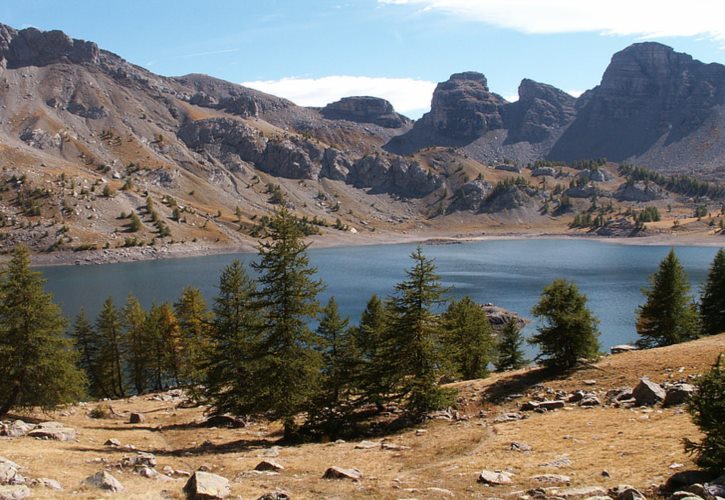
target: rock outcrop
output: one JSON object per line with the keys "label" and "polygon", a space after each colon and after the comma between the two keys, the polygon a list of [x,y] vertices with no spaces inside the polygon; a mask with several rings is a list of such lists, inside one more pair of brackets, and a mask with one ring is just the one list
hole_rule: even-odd
{"label": "rock outcrop", "polygon": [[576,99],[567,93],[552,86],[527,79],[523,79],[518,89],[519,101],[504,106],[504,115],[509,134],[508,141],[513,142],[523,141],[535,143],[540,142],[550,137],[560,129],[570,123],[576,115],[575,105]]}
{"label": "rock outcrop", "polygon": [[56,63],[94,64],[98,63],[100,50],[95,43],[71,38],[61,31],[41,31],[35,28],[28,28],[17,31],[9,26],[0,24],[0,63],[4,62],[7,68],[16,68],[28,66],[44,66]]}
{"label": "rock outcrop", "polygon": [[387,128],[399,128],[411,123],[411,120],[395,112],[391,103],[387,100],[375,97],[365,96],[355,96],[353,97],[346,97],[338,101],[329,104],[320,110],[323,117],[333,120],[344,120],[361,123],[372,123]]}

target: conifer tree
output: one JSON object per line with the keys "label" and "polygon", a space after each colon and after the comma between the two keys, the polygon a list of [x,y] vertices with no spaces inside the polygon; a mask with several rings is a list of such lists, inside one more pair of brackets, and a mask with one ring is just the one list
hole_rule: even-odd
{"label": "conifer tree", "polygon": [[447,291],[440,283],[433,262],[425,257],[419,247],[410,255],[413,262],[412,268],[406,271],[407,279],[395,285],[395,294],[389,301],[389,321],[386,329],[384,343],[386,363],[382,379],[394,383],[393,397],[401,401],[409,415],[414,418],[422,417],[425,413],[445,406],[449,401],[449,394],[438,386],[438,380],[442,374],[443,356],[441,345],[441,324],[440,319],[433,309],[445,302],[444,295]]}
{"label": "conifer tree", "polygon": [[101,388],[101,383],[98,372],[98,358],[99,350],[98,339],[93,327],[87,318],[84,310],[82,307],[76,316],[73,329],[71,333],[78,355],[78,360],[77,365],[84,373],[88,382],[88,391],[89,395],[97,397],[102,394]]}
{"label": "conifer tree", "polygon": [[255,408],[253,404],[259,392],[265,391],[267,381],[255,378],[253,374],[255,360],[259,356],[258,331],[260,323],[258,313],[252,302],[252,297],[256,289],[254,281],[250,278],[239,260],[234,260],[225,268],[220,277],[218,291],[213,308],[214,316],[209,347],[206,351],[205,361],[200,370],[204,377],[203,397],[211,406],[211,412],[215,414],[231,413],[236,415],[253,413]]}
{"label": "conifer tree", "polygon": [[262,312],[263,323],[260,329],[260,344],[263,351],[254,377],[265,382],[264,390],[258,392],[251,403],[256,412],[268,412],[271,417],[281,419],[284,425],[285,437],[289,438],[295,435],[298,427],[294,417],[308,406],[317,393],[321,363],[321,356],[318,348],[319,340],[306,323],[320,312],[317,296],[323,284],[314,278],[317,269],[310,266],[302,231],[294,216],[284,206],[273,217],[266,228],[268,240],[259,246],[259,261],[252,265],[259,274],[257,291],[254,295],[256,307]]}
{"label": "conifer tree", "polygon": [[718,251],[711,265],[707,279],[701,290],[700,305],[700,310],[702,325],[702,330],[705,335],[713,335],[725,332],[725,249],[720,248]]}
{"label": "conifer tree", "polygon": [[443,316],[444,334],[443,338],[447,357],[450,363],[455,377],[461,377],[465,380],[477,379],[486,377],[488,373],[488,365],[491,360],[494,346],[493,331],[487,315],[481,306],[473,301],[470,297],[467,296],[458,301],[452,301]]}
{"label": "conifer tree", "polygon": [[96,331],[99,338],[98,370],[101,387],[104,396],[110,398],[118,398],[125,397],[124,371],[126,348],[124,334],[118,311],[114,305],[112,297],[108,297],[104,304],[96,322]]}
{"label": "conifer tree", "polygon": [[182,361],[181,372],[181,377],[185,382],[196,385],[202,382],[204,378],[203,368],[204,358],[210,348],[210,331],[213,317],[208,308],[205,300],[199,289],[189,286],[184,289],[179,299],[174,306],[181,333],[181,357]]}
{"label": "conifer tree", "polygon": [[378,296],[373,294],[367,303],[366,308],[361,315],[358,327],[354,331],[356,342],[360,352],[360,366],[356,383],[361,392],[362,402],[369,401],[375,404],[382,411],[384,398],[390,391],[390,387],[385,376],[384,369],[387,365],[386,352],[384,345],[387,312],[385,306]]}
{"label": "conifer tree", "polygon": [[636,326],[637,332],[641,337],[637,343],[640,347],[646,348],[669,345],[696,338],[699,332],[697,310],[689,294],[690,286],[687,276],[674,251],[672,249],[667,256],[662,260],[657,271],[650,278],[651,288],[642,290],[646,300],[645,305],[639,306]]}
{"label": "conifer tree", "polygon": [[580,358],[589,359],[596,357],[599,349],[598,337],[599,333],[597,329],[598,321],[589,310],[586,305],[587,297],[580,292],[574,283],[561,279],[557,279],[544,288],[539,303],[533,308],[532,313],[542,320],[542,325],[529,342],[539,346],[541,353],[538,358],[543,360],[544,364],[556,370],[566,370],[574,367]]}
{"label": "conifer tree", "polygon": [[524,340],[518,327],[515,320],[512,318],[503,327],[497,347],[497,356],[495,362],[496,370],[500,372],[510,370],[514,370],[523,367],[526,363],[523,352],[521,348]]}
{"label": "conifer tree", "polygon": [[149,385],[153,351],[147,328],[147,314],[138,300],[133,294],[129,294],[122,312],[122,322],[124,327],[127,344],[128,371],[136,394],[141,394],[146,391]]}
{"label": "conifer tree", "polygon": [[85,376],[77,367],[77,353],[72,347],[71,341],[66,335],[66,322],[59,307],[54,303],[50,294],[44,291],[44,281],[39,273],[31,270],[28,249],[19,245],[13,250],[10,262],[4,267],[0,276],[0,381],[0,419],[13,409],[37,406],[47,410],[76,401],[84,394]]}
{"label": "conifer tree", "polygon": [[173,307],[168,303],[163,303],[158,309],[156,318],[161,339],[163,353],[162,364],[162,368],[165,380],[175,386],[180,386],[180,374],[182,370],[182,345],[180,327],[179,323],[175,315]]}
{"label": "conifer tree", "polygon": [[358,363],[358,352],[354,337],[348,327],[349,319],[340,317],[338,304],[332,296],[326,305],[321,311],[321,317],[317,332],[323,347],[323,390],[326,394],[326,403],[333,406],[342,400],[348,398],[350,388]]}
{"label": "conifer tree", "polygon": [[704,435],[702,442],[696,443],[685,439],[685,450],[697,456],[696,463],[701,466],[708,469],[716,476],[725,470],[725,421],[725,356],[721,353],[713,367],[696,382],[697,389],[687,405],[695,423]]}

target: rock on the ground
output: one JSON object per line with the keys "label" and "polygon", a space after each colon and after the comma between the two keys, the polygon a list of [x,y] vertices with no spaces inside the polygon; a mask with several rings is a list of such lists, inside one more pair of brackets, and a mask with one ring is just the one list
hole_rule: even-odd
{"label": "rock on the ground", "polygon": [[20,485],[25,484],[25,478],[20,474],[19,469],[20,467],[9,461],[7,462],[0,463],[0,485]]}
{"label": "rock on the ground", "polygon": [[62,491],[63,489],[60,483],[56,480],[48,478],[37,478],[30,481],[31,486],[36,486],[57,491]]}
{"label": "rock on the ground", "polygon": [[568,484],[571,482],[571,478],[569,476],[556,474],[545,474],[541,475],[537,475],[532,477],[531,479],[538,482],[542,483],[555,484]]}
{"label": "rock on the ground", "polygon": [[230,495],[229,481],[225,478],[216,474],[200,471],[196,471],[189,479],[183,489],[187,496],[191,500],[223,499]]}
{"label": "rock on the ground", "polygon": [[327,469],[323,475],[323,479],[347,479],[355,481],[358,481],[362,479],[362,473],[358,469],[354,468],[351,469],[338,467],[339,466],[332,466]]}
{"label": "rock on the ground", "polygon": [[75,429],[65,426],[61,423],[57,422],[44,422],[39,424],[27,434],[29,437],[33,437],[39,439],[44,439],[60,441],[70,441],[76,439],[76,433]]}
{"label": "rock on the ground", "polygon": [[21,485],[8,485],[6,486],[0,486],[0,500],[21,500],[27,498],[31,496],[31,490],[27,486]]}
{"label": "rock on the ground", "polygon": [[357,449],[370,449],[379,448],[381,443],[377,442],[369,441],[362,441],[358,443],[357,443],[354,448]]}
{"label": "rock on the ground", "polygon": [[134,424],[142,423],[145,422],[145,416],[141,413],[131,413],[129,419],[129,423]]}
{"label": "rock on the ground", "polygon": [[121,492],[125,490],[123,486],[116,478],[106,471],[100,471],[88,477],[84,481],[85,485],[108,491],[113,492]]}
{"label": "rock on the ground", "polygon": [[589,395],[585,397],[579,402],[579,406],[586,407],[600,406],[601,402],[596,396],[592,395]]}
{"label": "rock on the ground", "polygon": [[509,485],[513,483],[511,475],[505,472],[496,471],[482,470],[479,474],[478,478],[478,482],[483,484],[495,486],[500,485]]}
{"label": "rock on the ground", "polygon": [[512,442],[509,448],[513,451],[525,452],[529,452],[533,450],[532,446],[522,442]]}
{"label": "rock on the ground", "polygon": [[677,491],[668,497],[668,500],[704,500],[703,498],[688,491]]}
{"label": "rock on the ground", "polygon": [[610,347],[610,353],[613,354],[617,354],[638,350],[638,347],[631,345],[627,344],[623,344],[621,345],[617,345]]}
{"label": "rock on the ground", "polygon": [[663,405],[666,407],[684,404],[694,394],[696,389],[693,385],[685,383],[677,384],[667,388]]}
{"label": "rock on the ground", "polygon": [[556,496],[568,499],[586,499],[592,497],[607,497],[607,490],[599,486],[586,486],[582,487],[572,488],[560,491]]}
{"label": "rock on the ground", "polygon": [[628,485],[618,485],[608,490],[608,495],[612,498],[616,500],[646,500],[646,497],[638,490],[632,486]]}
{"label": "rock on the ground", "polygon": [[137,452],[137,454],[133,456],[124,456],[121,461],[121,467],[147,467],[154,468],[157,463],[157,459],[153,454],[144,452]]}
{"label": "rock on the ground", "polygon": [[256,471],[269,471],[278,472],[284,470],[283,466],[274,460],[266,459],[258,463],[255,468]]}
{"label": "rock on the ground", "polygon": [[260,496],[257,500],[290,500],[291,496],[286,491],[282,490],[277,490],[272,492],[268,492]]}
{"label": "rock on the ground", "polygon": [[27,423],[21,420],[17,420],[0,424],[0,436],[15,437],[21,437],[26,435],[35,428],[35,425]]}
{"label": "rock on the ground", "polygon": [[113,438],[109,439],[103,444],[106,446],[116,447],[120,447],[121,446],[121,442],[117,439]]}
{"label": "rock on the ground", "polygon": [[664,389],[658,384],[645,377],[643,377],[633,391],[632,395],[638,406],[651,406],[662,402],[665,398],[666,394]]}

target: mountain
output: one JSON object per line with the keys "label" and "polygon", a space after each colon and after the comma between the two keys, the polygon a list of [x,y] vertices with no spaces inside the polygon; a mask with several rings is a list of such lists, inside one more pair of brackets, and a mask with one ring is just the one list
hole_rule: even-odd
{"label": "mountain", "polygon": [[[567,167],[522,171],[521,166],[541,160],[583,160],[600,156],[662,169],[694,171],[716,177],[725,157],[722,134],[724,66],[705,64],[656,43],[636,44],[615,55],[600,84],[577,99],[552,86],[526,79],[521,82],[518,101],[511,103],[489,89],[485,75],[475,72],[456,73],[436,87],[429,112],[415,122],[396,112],[387,100],[369,96],[350,96],[321,108],[301,107],[288,100],[198,73],[173,78],[157,75],[87,41],[72,39],[60,31],[18,30],[0,24],[0,149],[3,161],[0,177],[0,252],[22,241],[39,251],[106,249],[226,248],[253,243],[270,212],[283,202],[301,217],[308,232],[340,237],[351,232],[373,235],[425,230],[451,232],[458,228],[551,225],[548,207],[580,172]],[[574,185],[575,209],[585,209],[586,198],[607,189],[613,197],[623,179],[612,165],[606,175],[591,171],[606,187]],[[132,212],[141,218],[141,228],[132,230],[128,221]],[[568,220],[556,218],[557,230],[566,230]],[[540,183],[540,175],[562,180]],[[658,191],[657,199],[673,201]],[[573,209],[559,213],[573,217]]]}

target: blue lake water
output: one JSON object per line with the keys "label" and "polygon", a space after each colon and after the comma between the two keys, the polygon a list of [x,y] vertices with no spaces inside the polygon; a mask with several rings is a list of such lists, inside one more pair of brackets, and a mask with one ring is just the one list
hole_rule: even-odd
{"label": "blue lake water", "polygon": [[[423,245],[423,253],[434,260],[444,285],[452,287],[451,297],[469,296],[481,303],[491,302],[528,317],[544,286],[559,277],[575,281],[589,299],[589,307],[600,320],[601,342],[604,348],[636,339],[634,324],[636,307],[644,301],[640,289],[648,284],[647,279],[669,250],[670,246],[643,246],[608,244],[597,240],[496,240],[447,245]],[[221,270],[235,257],[248,264],[257,257],[253,253],[89,266],[46,267],[41,269],[48,281],[47,287],[69,317],[74,317],[82,305],[93,318],[110,294],[120,307],[130,291],[147,307],[154,301],[175,301],[184,286],[191,285],[200,288],[211,304]],[[356,322],[371,294],[376,293],[383,298],[392,292],[394,284],[405,278],[405,270],[411,266],[410,255],[416,245],[404,244],[318,249],[310,250],[310,258],[327,287],[320,299],[325,302],[330,295],[335,295],[342,312]],[[698,294],[717,247],[678,246],[676,251],[693,285],[693,294]],[[533,323],[526,328],[526,334],[532,334],[537,324]]]}

